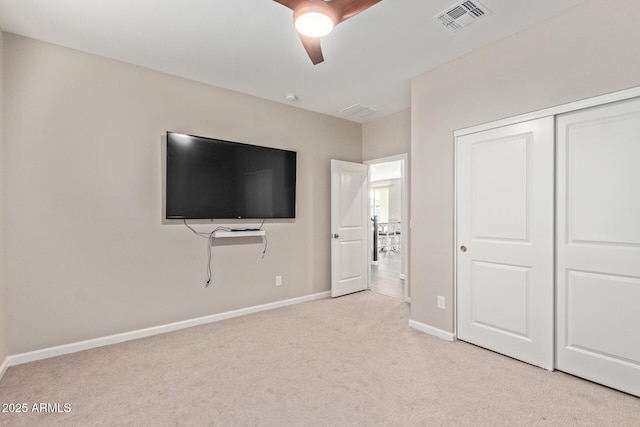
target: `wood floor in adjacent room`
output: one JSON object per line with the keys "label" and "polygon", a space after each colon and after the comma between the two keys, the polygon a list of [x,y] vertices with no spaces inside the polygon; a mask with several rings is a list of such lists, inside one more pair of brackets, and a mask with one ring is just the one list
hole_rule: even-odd
{"label": "wood floor in adjacent room", "polygon": [[371,280],[370,287],[373,291],[399,299],[404,299],[404,281],[400,279],[401,265],[401,253],[394,251],[383,251],[378,253],[378,265],[371,265]]}
{"label": "wood floor in adjacent room", "polygon": [[[1,426],[386,426],[640,426],[640,399],[557,371],[553,373],[462,342],[449,342],[408,328],[409,306],[405,302],[373,292],[366,291],[334,299],[325,299],[252,314],[215,323],[8,368],[0,384],[0,403],[26,403],[27,413],[0,413]],[[34,403],[58,403],[64,411],[49,413],[31,411]]]}

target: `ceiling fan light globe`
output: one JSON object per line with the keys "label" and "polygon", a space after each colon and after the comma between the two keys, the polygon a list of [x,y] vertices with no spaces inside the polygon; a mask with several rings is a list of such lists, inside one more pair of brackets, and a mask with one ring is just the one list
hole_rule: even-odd
{"label": "ceiling fan light globe", "polygon": [[322,37],[328,34],[332,31],[334,24],[333,20],[327,15],[320,12],[307,12],[297,17],[295,21],[295,26],[298,32],[309,37]]}

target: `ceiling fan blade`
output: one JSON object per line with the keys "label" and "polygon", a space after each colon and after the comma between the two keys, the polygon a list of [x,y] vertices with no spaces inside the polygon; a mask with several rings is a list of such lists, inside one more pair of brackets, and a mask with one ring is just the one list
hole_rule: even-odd
{"label": "ceiling fan blade", "polygon": [[335,0],[330,3],[337,10],[336,25],[352,17],[374,5],[382,0]]}
{"label": "ceiling fan blade", "polygon": [[324,61],[323,55],[321,49],[320,38],[310,37],[299,34],[301,40],[303,45],[309,56],[313,64],[316,65]]}
{"label": "ceiling fan blade", "polygon": [[309,1],[307,0],[274,0],[274,1],[283,5],[293,10],[300,4]]}
{"label": "ceiling fan blade", "polygon": [[[296,13],[304,13],[308,12],[306,5],[312,5],[317,2],[322,4],[325,9],[328,8],[327,14],[333,15],[331,19],[335,19],[334,26],[350,18],[376,4],[382,0],[273,0],[294,11],[294,21],[296,17]],[[320,38],[305,36],[299,32],[299,37],[313,64],[316,65],[324,61],[320,43]],[[305,9],[297,9],[303,5]],[[326,12],[319,12],[324,14]]]}

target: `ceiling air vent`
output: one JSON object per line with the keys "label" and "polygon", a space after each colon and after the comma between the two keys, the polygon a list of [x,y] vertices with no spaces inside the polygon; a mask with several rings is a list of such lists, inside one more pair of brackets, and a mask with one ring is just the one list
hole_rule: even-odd
{"label": "ceiling air vent", "polygon": [[462,1],[450,7],[444,11],[436,15],[433,19],[439,21],[448,29],[455,32],[468,25],[491,12],[477,1],[473,1]]}
{"label": "ceiling air vent", "polygon": [[343,113],[356,116],[363,117],[367,116],[378,111],[367,106],[360,104],[355,104],[340,111]]}

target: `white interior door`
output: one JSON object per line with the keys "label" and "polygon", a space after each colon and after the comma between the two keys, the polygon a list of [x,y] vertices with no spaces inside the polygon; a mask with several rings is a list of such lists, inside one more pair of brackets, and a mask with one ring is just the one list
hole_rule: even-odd
{"label": "white interior door", "polygon": [[640,100],[635,99],[557,116],[558,167],[557,209],[557,368],[564,371],[640,396],[640,188]]}
{"label": "white interior door", "polygon": [[368,166],[363,164],[332,160],[331,165],[331,276],[331,294],[335,297],[367,289],[369,269],[368,251],[369,223],[368,182]]}
{"label": "white interior door", "polygon": [[554,119],[550,117],[462,136],[457,138],[457,333],[458,338],[547,369],[553,370],[554,262],[553,248],[554,188]]}

